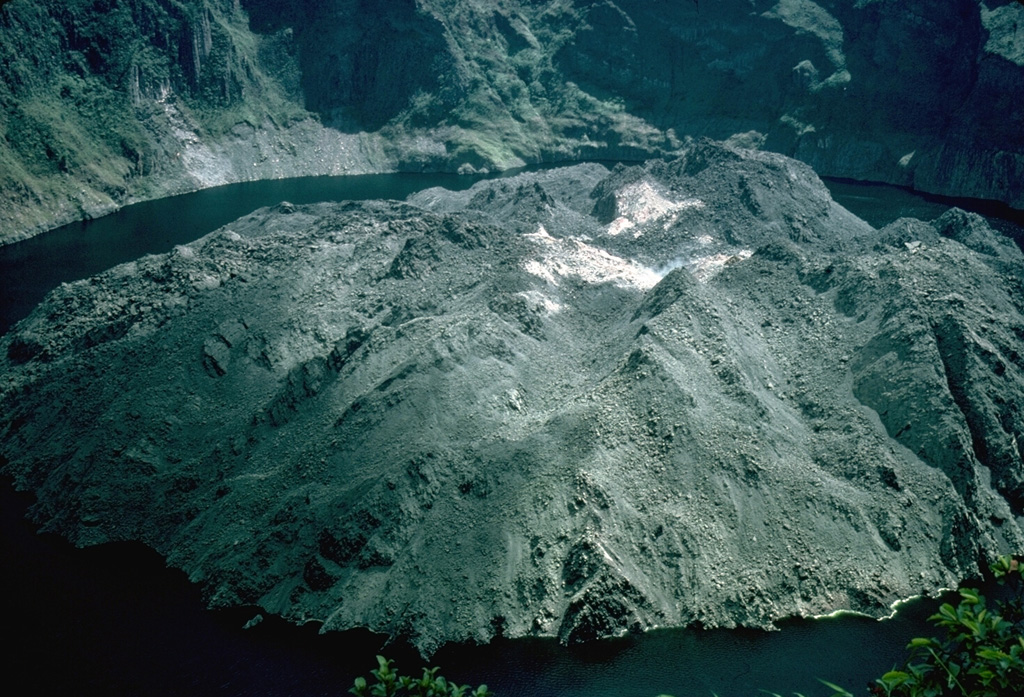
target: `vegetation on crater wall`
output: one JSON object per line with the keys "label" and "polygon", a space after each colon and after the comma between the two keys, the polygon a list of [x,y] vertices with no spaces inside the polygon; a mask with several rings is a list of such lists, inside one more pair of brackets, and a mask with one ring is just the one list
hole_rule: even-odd
{"label": "vegetation on crater wall", "polygon": [[14,202],[30,209],[50,197],[59,198],[71,178],[118,202],[131,192],[145,194],[143,181],[174,159],[174,144],[165,143],[159,124],[172,118],[164,101],[173,94],[173,109],[188,111],[189,121],[215,137],[240,123],[286,122],[305,113],[286,90],[287,74],[267,76],[266,68],[288,62],[273,58],[288,49],[273,37],[256,37],[248,29],[246,16],[234,0],[206,0],[198,4],[173,0],[43,0],[11,3],[0,9],[0,189],[15,192]]}
{"label": "vegetation on crater wall", "polygon": [[[650,3],[632,0],[599,3],[406,0],[392,2],[251,0],[21,0],[1,5],[0,26],[0,184],[6,200],[0,223],[17,237],[56,223],[111,210],[124,202],[230,181],[357,170],[506,168],[537,161],[652,157],[674,150],[685,135],[721,138],[757,130],[766,149],[797,156],[827,174],[890,181],[942,192],[1014,200],[1019,194],[1021,112],[1014,99],[1024,78],[1011,62],[980,61],[982,29],[974,0],[942,4],[919,16],[892,3],[809,3],[839,31],[804,31],[798,17],[772,11],[775,1],[703,3]],[[199,174],[182,159],[183,139],[198,148],[226,149],[202,162],[217,172]],[[254,131],[273,143],[253,147]],[[334,151],[322,147],[325,138],[344,144]],[[915,61],[897,60],[910,45]],[[311,118],[294,131],[277,128]],[[260,169],[254,161],[280,163]]]}
{"label": "vegetation on crater wall", "polygon": [[[995,580],[1009,592],[990,605],[977,589],[965,587],[959,590],[961,599],[957,606],[945,602],[930,620],[946,633],[943,638],[914,638],[908,646],[910,654],[902,666],[881,676],[871,688],[871,693],[879,697],[999,697],[1003,695],[1024,694],[1024,581],[1021,576],[1019,559],[1003,555],[990,567]],[[843,689],[832,697],[853,697]]]}

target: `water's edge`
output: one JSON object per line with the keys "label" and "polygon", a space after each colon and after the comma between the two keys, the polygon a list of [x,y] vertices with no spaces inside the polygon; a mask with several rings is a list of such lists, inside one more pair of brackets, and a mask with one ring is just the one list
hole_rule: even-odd
{"label": "water's edge", "polygon": [[[29,314],[50,290],[65,282],[83,279],[145,255],[170,251],[176,245],[190,242],[259,208],[287,201],[297,204],[345,200],[402,199],[425,188],[436,186],[463,191],[482,179],[514,176],[521,172],[583,163],[540,164],[485,176],[444,173],[403,173],[282,179],[238,183],[130,205],[102,217],[73,223],[0,248],[0,336]],[[924,194],[904,187],[851,180],[822,178],[835,200],[877,228],[900,217],[917,217],[929,221],[954,205],[986,216],[995,227],[1015,240],[1024,250],[1024,212],[992,200],[960,199]],[[611,161],[598,161],[608,167],[616,164]]]}
{"label": "water's edge", "polygon": [[[379,651],[395,658],[402,671],[417,673],[424,663],[407,644],[386,645],[384,637],[362,630],[319,634],[317,625],[296,626],[268,616],[250,629],[242,628],[259,613],[255,608],[206,611],[201,592],[181,571],[167,568],[159,555],[139,543],[115,543],[79,550],[55,535],[39,534],[24,517],[32,498],[0,481],[0,550],[10,570],[3,576],[4,622],[14,640],[10,662],[16,682],[35,685],[39,694],[176,695],[342,695],[358,674],[367,675]],[[567,649],[550,639],[498,640],[486,646],[446,645],[429,662],[442,667],[444,675],[461,683],[488,683],[499,697],[650,697],[663,693],[694,696],[753,697],[762,689],[780,693],[824,694],[819,677],[856,690],[900,661],[909,638],[931,632],[925,618],[936,610],[937,600],[918,600],[902,606],[890,621],[851,616],[782,622],[779,631],[666,629]]]}
{"label": "water's edge", "polygon": [[[160,556],[141,545],[120,543],[80,551],[53,535],[40,535],[23,519],[30,500],[2,481],[0,547],[9,568],[3,579],[5,623],[17,640],[12,665],[40,693],[299,695],[344,694],[354,676],[368,671],[385,638],[362,631],[318,635],[316,626],[296,627],[271,617],[243,631],[256,609],[206,612],[200,591],[179,571],[167,569]],[[574,697],[681,695],[755,695],[761,689],[779,693],[824,694],[817,677],[855,689],[897,664],[910,637],[931,631],[924,619],[934,611],[935,601],[920,600],[907,603],[885,622],[850,616],[784,622],[780,632],[666,629],[568,650],[547,639],[500,640],[483,647],[448,646],[433,659],[458,682],[489,683],[500,697],[535,695]],[[113,265],[191,241],[255,209],[285,200],[300,203],[328,200],[402,198],[429,185],[465,189],[480,178],[430,174],[311,178],[243,183],[131,206],[103,218],[76,224],[0,249],[0,334],[29,313],[48,291],[62,282],[91,276]],[[904,215],[932,219],[952,205],[971,208],[972,201],[929,198],[890,186],[828,180],[835,199],[877,227]],[[405,671],[416,672],[422,664],[409,647],[393,645],[385,649]],[[1024,212],[1005,209],[1001,218],[1020,245]]]}

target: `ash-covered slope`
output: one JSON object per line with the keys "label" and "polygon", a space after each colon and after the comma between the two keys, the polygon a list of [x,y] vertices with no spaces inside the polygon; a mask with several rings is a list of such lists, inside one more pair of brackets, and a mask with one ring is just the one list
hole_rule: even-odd
{"label": "ash-covered slope", "polygon": [[257,605],[299,622],[320,620],[328,630],[359,626],[408,637],[426,653],[448,640],[486,641],[497,635],[555,635],[568,643],[661,625],[765,626],[782,617],[852,609],[881,615],[898,598],[952,586],[995,552],[1022,548],[1024,393],[1024,257],[976,216],[954,211],[931,223],[904,219],[878,232],[834,203],[810,168],[787,158],[704,142],[674,160],[614,170],[587,164],[481,183],[465,193],[428,190],[408,201],[263,209],[171,254],[145,258],[60,289],[1,341],[0,451],[4,472],[38,496],[34,519],[80,544],[138,538],[206,587],[212,605]]}

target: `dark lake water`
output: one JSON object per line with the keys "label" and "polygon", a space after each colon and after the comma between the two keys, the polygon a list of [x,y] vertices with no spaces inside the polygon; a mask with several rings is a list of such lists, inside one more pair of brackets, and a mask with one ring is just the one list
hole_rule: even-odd
{"label": "dark lake water", "polygon": [[935,219],[950,208],[956,206],[985,216],[992,227],[1014,240],[1020,248],[1024,251],[1024,210],[1013,209],[1000,202],[972,199],[961,199],[920,193],[901,187],[837,179],[823,179],[834,200],[878,229],[900,217],[912,217],[927,221]]}
{"label": "dark lake water", "polygon": [[[23,519],[28,500],[0,482],[1,613],[8,642],[8,684],[32,686],[32,695],[194,695],[283,696],[344,695],[356,675],[369,673],[383,639],[364,631],[319,636],[315,627],[296,628],[270,618],[249,631],[241,628],[255,611],[209,612],[182,573],[166,569],[160,557],[138,545],[118,544],[78,551],[54,536],[40,535]],[[920,601],[906,605],[894,619],[881,622],[852,616],[788,623],[779,632],[663,630],[568,650],[549,640],[500,641],[486,647],[446,647],[433,660],[451,680],[475,684],[487,682],[499,697],[651,697],[663,693],[684,697],[752,697],[764,690],[787,695],[797,691],[809,697],[831,693],[816,680],[821,677],[862,694],[864,685],[900,661],[909,638],[932,631],[924,619],[935,610],[936,601]],[[287,200],[297,203],[376,198],[402,198],[429,185],[464,189],[478,179],[451,175],[400,174],[304,179],[238,184],[134,206],[98,220],[71,225],[0,250],[0,334],[29,313],[49,290],[61,283],[90,276],[116,264],[191,241],[259,207]],[[954,204],[986,213],[1002,231],[1024,244],[1021,213],[979,202],[927,198],[893,187],[829,181],[835,199],[877,227],[907,215],[931,220]],[[384,652],[397,658],[402,671],[417,673],[422,663],[407,647],[389,646]]]}
{"label": "dark lake water", "polygon": [[0,334],[29,313],[49,291],[61,283],[89,277],[119,264],[148,254],[168,252],[176,245],[188,243],[254,210],[286,200],[296,204],[330,201],[361,200],[386,198],[403,199],[412,193],[435,185],[461,191],[482,178],[445,174],[398,173],[377,175],[299,178],[234,184],[133,205],[101,218],[71,224],[15,244],[0,247]]}
{"label": "dark lake water", "polygon": [[[382,638],[364,631],[319,635],[314,627],[295,627],[270,618],[248,630],[242,628],[255,610],[204,611],[200,593],[181,572],[167,569],[158,555],[137,544],[111,544],[80,551],[54,535],[40,535],[23,519],[27,498],[13,493],[9,484],[0,488],[3,620],[7,640],[7,683],[33,686],[28,694],[160,697],[167,696],[307,697],[345,694],[357,674],[368,675],[378,651],[395,658],[400,671],[418,674],[423,663],[407,646],[382,647]],[[906,605],[893,619],[880,622],[855,616],[788,622],[777,633],[749,630],[662,630],[567,650],[551,640],[503,640],[484,647],[447,646],[431,659],[448,678],[475,685],[486,682],[498,697],[653,697],[665,693],[680,697],[760,697],[762,689],[788,696],[797,691],[809,697],[832,694],[816,680],[820,677],[857,691],[900,661],[908,639],[931,631],[924,619],[935,610],[936,601],[920,601]]]}
{"label": "dark lake water", "polygon": [[[88,277],[122,263],[150,254],[170,251],[175,245],[188,243],[260,207],[274,205],[285,200],[298,204],[318,202],[388,198],[401,199],[430,186],[441,186],[454,190],[463,190],[484,177],[431,173],[399,173],[391,174],[331,177],[311,177],[235,184],[129,206],[102,218],[74,223],[15,244],[0,247],[0,336],[26,315],[58,284]],[[1024,249],[1024,213],[997,203],[923,195],[897,187],[840,180],[824,180],[837,201],[877,228],[901,217],[915,217],[925,220],[934,219],[954,205],[985,214],[994,227],[1011,237]],[[513,176],[518,170],[499,175]]]}

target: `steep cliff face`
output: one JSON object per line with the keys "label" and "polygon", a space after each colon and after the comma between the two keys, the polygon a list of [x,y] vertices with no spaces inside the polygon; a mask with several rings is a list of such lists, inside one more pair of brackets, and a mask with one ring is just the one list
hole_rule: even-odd
{"label": "steep cliff face", "polygon": [[[248,20],[232,0],[186,3],[169,0],[18,2],[0,8],[0,181],[4,199],[0,221],[4,239],[9,241],[54,224],[100,213],[136,198],[148,198],[233,180],[274,175],[257,167],[261,136],[305,113],[293,103],[302,96],[290,80],[286,59],[272,37],[264,42],[248,31]],[[230,156],[240,159],[242,152],[218,150],[218,145],[243,135],[251,139],[247,165],[233,168]],[[264,73],[281,64],[273,79]]]}
{"label": "steep cliff face", "polygon": [[1024,3],[1001,0],[954,0],[937,4],[920,0],[726,0],[710,3],[627,0],[558,0],[546,3],[428,0],[370,3],[359,0],[205,0],[187,3],[176,0],[16,0],[0,8],[0,174],[5,205],[0,216],[0,238],[9,241],[62,221],[107,210],[130,200],[232,181],[293,175],[412,169],[504,168],[535,161],[638,157],[674,151],[687,136],[742,137],[744,143],[796,156],[824,174],[908,184],[933,193],[993,198],[1024,208],[1024,47]]}
{"label": "steep cliff face", "polygon": [[[466,89],[448,42],[444,25],[438,18],[420,9],[414,0],[398,0],[386,3],[349,0],[313,3],[267,2],[247,3],[252,28],[259,33],[293,30],[305,107],[319,115],[325,124],[344,130],[379,130],[402,115],[418,97],[430,96],[445,111],[457,107]],[[421,114],[422,125],[437,125],[446,115],[439,109]]]}
{"label": "steep cliff face", "polygon": [[362,626],[408,638],[427,653],[443,642],[543,634],[570,643],[658,626],[768,626],[780,618],[848,609],[883,615],[895,599],[948,587],[975,573],[985,557],[1024,545],[1024,356],[1024,256],[976,216],[954,211],[930,223],[904,218],[878,232],[834,203],[809,167],[778,155],[700,142],[670,161],[614,170],[591,164],[483,182],[462,193],[428,189],[408,201],[265,208],[171,254],[142,258],[92,279],[62,286],[0,342],[0,461],[3,473],[36,494],[35,521],[82,544],[129,539],[145,541],[204,586],[213,605],[258,605],[298,622],[321,621],[328,630]]}

